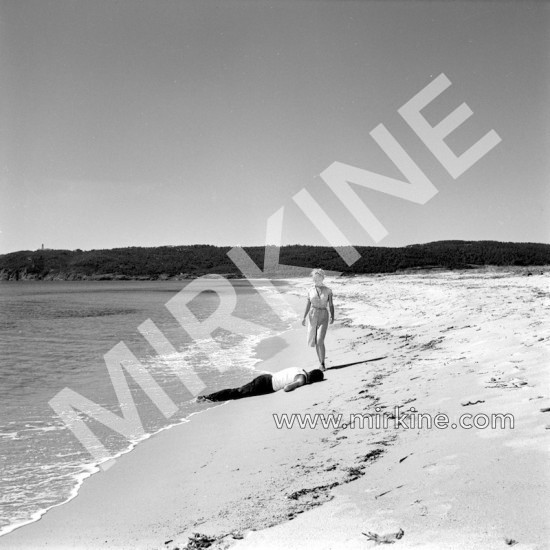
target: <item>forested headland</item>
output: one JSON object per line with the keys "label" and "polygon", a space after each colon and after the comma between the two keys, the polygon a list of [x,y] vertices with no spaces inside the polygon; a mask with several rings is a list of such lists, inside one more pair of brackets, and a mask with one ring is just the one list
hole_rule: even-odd
{"label": "forested headland", "polygon": [[[21,251],[0,255],[0,280],[128,280],[185,279],[210,274],[218,274],[231,278],[242,277],[242,273],[227,255],[230,248],[199,244],[182,246],[133,247],[97,250],[59,250],[47,249],[32,251]],[[279,263],[310,268],[318,267],[347,274],[388,273],[414,269],[466,269],[484,266],[537,266],[550,265],[550,244],[486,241],[439,241],[402,247],[355,247],[362,257],[350,267],[345,263],[334,248],[329,247],[302,245],[288,245],[280,248]],[[264,265],[265,246],[243,248],[261,270]],[[266,275],[284,276],[282,272]]]}

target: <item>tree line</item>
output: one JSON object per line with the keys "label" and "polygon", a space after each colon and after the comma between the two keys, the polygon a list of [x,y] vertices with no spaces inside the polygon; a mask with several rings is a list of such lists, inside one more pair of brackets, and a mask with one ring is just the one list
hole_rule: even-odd
{"label": "tree line", "polygon": [[[185,246],[135,247],[83,251],[79,250],[51,250],[21,251],[0,255],[0,276],[3,280],[60,278],[64,279],[117,278],[125,279],[192,278],[215,273],[230,277],[238,277],[242,275],[237,267],[226,254],[231,248],[209,245],[189,245]],[[288,245],[280,248],[279,263],[312,268],[318,267],[347,274],[378,273],[390,273],[407,269],[433,268],[461,269],[488,265],[509,266],[550,265],[550,245],[538,243],[522,243],[487,241],[461,241],[455,240],[411,245],[403,247],[355,247],[362,257],[350,267],[345,263],[334,248],[308,245]],[[266,247],[243,247],[253,261],[262,269]]]}

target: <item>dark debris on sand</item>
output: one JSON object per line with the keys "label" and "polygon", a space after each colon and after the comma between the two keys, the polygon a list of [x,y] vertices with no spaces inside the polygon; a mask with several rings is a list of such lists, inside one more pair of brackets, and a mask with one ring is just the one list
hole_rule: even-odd
{"label": "dark debris on sand", "polygon": [[315,494],[321,492],[327,491],[339,485],[338,481],[327,485],[318,486],[313,488],[307,488],[296,491],[287,496],[288,499],[296,500],[300,497],[309,494],[313,493]]}
{"label": "dark debris on sand", "polygon": [[362,532],[367,537],[369,541],[373,541],[377,544],[393,544],[396,540],[400,540],[404,535],[403,529],[399,529],[397,532],[384,535],[380,535],[376,533],[370,532]]}
{"label": "dark debris on sand", "polygon": [[378,448],[369,452],[362,457],[357,457],[359,458],[359,462],[370,462],[374,461],[379,458],[379,456],[385,452],[385,450],[380,448]]}
{"label": "dark debris on sand", "polygon": [[212,537],[205,534],[198,533],[194,533],[189,539],[187,544],[183,550],[196,550],[200,549],[209,548],[212,544],[218,540],[216,537]]}

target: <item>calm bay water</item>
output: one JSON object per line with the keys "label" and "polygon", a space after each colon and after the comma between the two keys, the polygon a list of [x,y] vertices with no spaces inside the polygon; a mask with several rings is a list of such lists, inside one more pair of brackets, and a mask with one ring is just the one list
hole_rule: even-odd
{"label": "calm bay water", "polygon": [[[215,389],[244,383],[250,379],[257,360],[252,350],[261,339],[285,331],[292,314],[288,311],[274,313],[247,281],[231,281],[237,295],[236,315],[262,326],[256,334],[241,338],[219,329],[213,336],[222,348],[206,357],[164,305],[179,292],[184,293],[190,309],[200,321],[214,313],[227,289],[215,281],[210,281],[217,292],[203,292],[197,296],[185,288],[186,281],[64,282],[5,282],[0,284],[0,535],[36,519],[48,508],[62,503],[74,496],[83,479],[98,469],[91,455],[55,413],[47,402],[66,386],[120,416],[121,412],[103,357],[122,340],[179,408],[168,421],[134,381],[126,377],[147,435],[183,421],[206,406],[194,402],[193,397],[175,374],[182,369],[192,368],[209,388]],[[83,418],[114,457],[130,449],[135,444],[96,421]],[[136,329],[150,318],[176,349],[176,354],[159,356]],[[221,373],[215,366],[222,356],[231,360],[231,368]]]}

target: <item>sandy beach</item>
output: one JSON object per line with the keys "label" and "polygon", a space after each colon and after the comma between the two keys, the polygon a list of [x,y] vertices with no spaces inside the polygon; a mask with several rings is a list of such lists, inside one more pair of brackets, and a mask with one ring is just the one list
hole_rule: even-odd
{"label": "sandy beach", "polygon": [[[203,535],[204,547],[246,549],[370,548],[392,542],[395,548],[471,549],[544,549],[550,537],[550,521],[548,516],[550,415],[549,365],[550,311],[549,275],[485,270],[342,278],[327,282],[334,290],[337,320],[328,332],[326,381],[288,393],[283,392],[217,405],[205,404],[205,410],[186,423],[157,434],[117,460],[113,467],[86,480],[75,499],[49,511],[42,519],[0,538],[0,548],[185,549],[194,533]],[[315,351],[305,345],[305,330],[297,318],[291,330],[259,346],[260,370],[272,372],[291,366],[315,368]],[[316,427],[277,427],[274,415],[307,414],[318,420]],[[444,414],[449,420],[447,428],[411,425],[415,413],[425,413],[424,422]],[[513,416],[513,425],[481,428],[484,420],[500,422],[496,414]],[[296,281],[291,302],[300,308],[304,281]],[[358,425],[357,419],[364,414],[387,425]],[[323,427],[322,423],[331,414],[340,421]],[[396,423],[395,411],[409,414]],[[348,425],[352,414],[357,423]]]}

